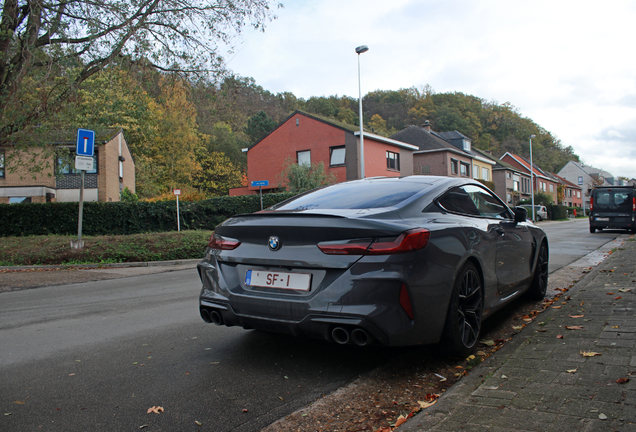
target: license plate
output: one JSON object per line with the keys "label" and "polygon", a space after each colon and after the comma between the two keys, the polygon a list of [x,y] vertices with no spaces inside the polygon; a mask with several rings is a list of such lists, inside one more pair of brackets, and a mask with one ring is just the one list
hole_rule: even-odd
{"label": "license plate", "polygon": [[245,285],[250,286],[266,287],[275,288],[297,290],[309,291],[311,284],[311,274],[282,272],[277,272],[253,270],[246,271]]}
{"label": "license plate", "polygon": [[607,217],[598,217],[597,216],[596,221],[601,221],[608,222],[609,220],[609,218]]}

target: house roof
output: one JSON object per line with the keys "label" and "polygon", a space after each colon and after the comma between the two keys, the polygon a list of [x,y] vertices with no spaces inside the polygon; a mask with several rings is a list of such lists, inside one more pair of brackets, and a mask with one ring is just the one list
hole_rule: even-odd
{"label": "house roof", "polygon": [[[436,133],[429,132],[418,126],[411,125],[392,135],[391,138],[397,140],[417,146],[421,150],[443,150],[456,151],[461,153],[465,153],[459,149],[438,136]],[[467,156],[471,156],[470,155],[466,153]]]}
{"label": "house roof", "polygon": [[460,139],[464,139],[469,141],[473,141],[472,140],[461,133],[457,131],[450,131],[446,132],[433,132],[445,140]]}
{"label": "house roof", "polygon": [[[296,115],[299,114],[345,131],[345,132],[360,136],[360,131],[359,127],[333,119],[314,114],[310,114],[300,110],[296,110],[292,113],[280,123],[278,124],[276,128],[256,143],[248,148],[251,149],[265,139],[265,138],[273,133],[284,124]],[[372,133],[364,131],[364,137],[367,138],[387,143],[411,150],[418,150],[417,146],[410,145],[406,143]]]}
{"label": "house roof", "polygon": [[[77,130],[52,130],[40,134],[41,141],[54,145],[75,145],[77,141]],[[122,128],[107,128],[99,130],[95,130],[95,144],[104,144],[110,141],[120,133],[124,133]]]}
{"label": "house roof", "polygon": [[561,183],[570,188],[578,189],[582,189],[581,186],[579,186],[558,175],[552,173],[553,176],[559,179]]}
{"label": "house roof", "polygon": [[[506,152],[501,158],[502,160],[507,154],[523,166],[529,173],[531,165],[530,162],[523,157],[518,155],[516,155],[510,152]],[[549,180],[552,178],[545,172],[535,164],[532,164],[533,171],[535,176],[540,176]]]}

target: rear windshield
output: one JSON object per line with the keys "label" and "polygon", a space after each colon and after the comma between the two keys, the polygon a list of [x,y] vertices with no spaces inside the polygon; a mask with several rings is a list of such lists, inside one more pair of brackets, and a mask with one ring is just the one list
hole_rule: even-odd
{"label": "rear windshield", "polygon": [[279,206],[274,206],[270,209],[287,211],[294,210],[323,209],[367,209],[392,207],[429,188],[429,184],[415,182],[397,181],[366,181],[360,182],[342,183],[330,186],[298,197],[289,202],[284,203]]}
{"label": "rear windshield", "polygon": [[603,189],[601,190],[596,190],[594,195],[595,197],[593,204],[595,210],[608,210],[631,211],[632,207],[632,190],[618,189]]}

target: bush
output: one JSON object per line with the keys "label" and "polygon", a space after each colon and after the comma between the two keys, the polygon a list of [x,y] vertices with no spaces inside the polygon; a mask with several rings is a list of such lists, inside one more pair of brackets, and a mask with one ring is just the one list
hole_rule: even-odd
{"label": "bush", "polygon": [[[83,212],[83,235],[124,235],[151,232],[173,231],[177,229],[176,201],[156,202],[85,202]],[[31,203],[29,204],[0,204],[0,236],[18,236],[55,234],[60,235],[77,234],[79,203]],[[245,195],[234,197],[221,197],[193,202],[180,202],[180,222],[182,229],[202,229],[213,230],[219,223],[236,214],[243,213],[251,213],[260,210],[260,195]],[[294,195],[291,193],[263,194],[263,207],[269,207]]]}
{"label": "bush", "polygon": [[567,219],[568,216],[567,207],[562,205],[550,204],[546,206],[548,214],[548,218],[552,220]]}

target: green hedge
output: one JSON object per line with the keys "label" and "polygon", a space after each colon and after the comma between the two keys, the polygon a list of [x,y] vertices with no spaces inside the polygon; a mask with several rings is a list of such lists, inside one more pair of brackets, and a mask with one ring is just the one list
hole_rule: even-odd
{"label": "green hedge", "polygon": [[567,219],[568,215],[567,214],[567,207],[562,205],[552,204],[547,205],[548,218],[552,220]]}
{"label": "green hedge", "polygon": [[[177,228],[176,201],[163,201],[161,202],[111,202],[107,203],[93,202],[84,202],[84,208],[82,233],[86,235],[117,235],[150,232],[175,231]],[[30,203],[28,204],[0,204],[0,236],[45,235],[49,234],[70,235],[77,234],[79,203],[50,203],[40,204]],[[181,230],[203,229],[213,230],[219,223],[236,214],[260,211],[260,195],[245,195],[243,196],[214,198],[195,202],[179,202]],[[292,193],[263,194],[263,206],[266,208],[292,196]]]}

